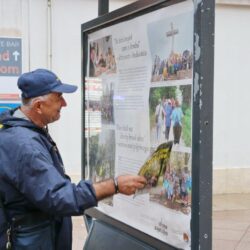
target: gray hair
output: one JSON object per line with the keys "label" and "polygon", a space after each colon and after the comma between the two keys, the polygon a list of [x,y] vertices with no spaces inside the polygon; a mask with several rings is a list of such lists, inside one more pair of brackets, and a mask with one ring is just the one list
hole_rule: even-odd
{"label": "gray hair", "polygon": [[23,107],[28,108],[26,109],[31,109],[32,105],[33,107],[34,102],[38,100],[39,101],[45,101],[48,97],[50,93],[42,96],[41,96],[29,98],[23,98],[22,96],[22,103]]}

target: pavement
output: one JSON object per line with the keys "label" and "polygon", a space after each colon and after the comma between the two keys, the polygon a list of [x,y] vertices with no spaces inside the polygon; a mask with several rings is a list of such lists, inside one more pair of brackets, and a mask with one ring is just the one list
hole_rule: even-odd
{"label": "pavement", "polygon": [[[250,194],[227,194],[225,195],[213,195],[213,250],[250,250]],[[82,215],[77,217],[73,217],[73,250],[82,250],[87,236],[87,233],[84,221]]]}
{"label": "pavement", "polygon": [[214,195],[213,198],[213,250],[250,250],[250,194],[227,194],[225,195]]}
{"label": "pavement", "polygon": [[84,220],[82,216],[74,216],[73,218],[72,216],[73,228],[73,243],[72,250],[82,250],[87,236],[87,231],[86,229]]}

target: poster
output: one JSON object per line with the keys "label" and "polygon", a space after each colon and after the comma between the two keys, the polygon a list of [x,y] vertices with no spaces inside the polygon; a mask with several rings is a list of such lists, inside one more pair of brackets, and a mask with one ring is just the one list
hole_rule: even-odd
{"label": "poster", "polygon": [[[142,174],[148,179],[148,185],[143,191],[129,197],[120,194],[100,202],[98,208],[104,213],[164,242],[181,249],[190,249],[191,243],[190,221],[191,215],[192,175],[191,171],[192,119],[193,43],[193,4],[190,0],[173,6],[166,7],[121,23],[88,34],[88,41],[87,86],[92,79],[99,79],[100,86],[98,98],[87,91],[85,98],[85,112],[90,111],[90,107],[96,106],[98,111],[98,118],[91,119],[91,113],[85,113],[85,136],[87,140],[87,165],[89,177],[94,181],[100,180],[123,174]],[[90,127],[100,127],[97,133],[91,133]]]}

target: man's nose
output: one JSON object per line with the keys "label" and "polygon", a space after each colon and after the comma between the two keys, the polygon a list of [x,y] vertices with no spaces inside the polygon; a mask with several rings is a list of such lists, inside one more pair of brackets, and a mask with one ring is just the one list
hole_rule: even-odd
{"label": "man's nose", "polygon": [[67,105],[66,101],[65,101],[64,97],[61,97],[61,101],[62,107],[66,107]]}

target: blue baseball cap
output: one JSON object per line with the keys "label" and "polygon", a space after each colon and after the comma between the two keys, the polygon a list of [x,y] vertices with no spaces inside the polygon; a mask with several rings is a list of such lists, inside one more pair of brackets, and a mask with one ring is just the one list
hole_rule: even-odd
{"label": "blue baseball cap", "polygon": [[52,72],[46,69],[38,69],[33,71],[22,74],[19,78],[17,83],[18,87],[22,92],[22,97],[25,98],[29,98],[46,95],[47,94],[52,92],[63,93],[72,93],[76,91],[77,90],[77,86],[64,83],[62,83],[60,79]]}

